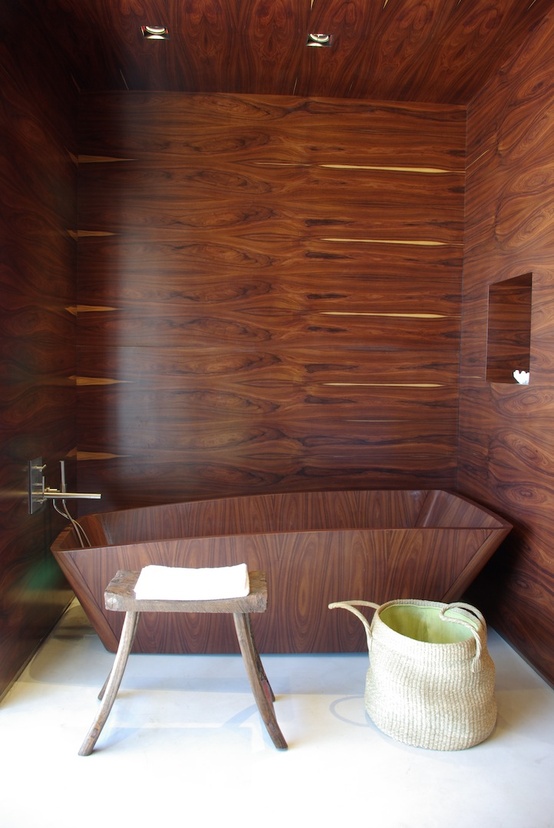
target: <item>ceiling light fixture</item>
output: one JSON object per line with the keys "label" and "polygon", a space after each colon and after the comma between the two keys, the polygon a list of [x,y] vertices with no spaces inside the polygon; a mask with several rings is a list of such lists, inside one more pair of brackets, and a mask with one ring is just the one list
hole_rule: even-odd
{"label": "ceiling light fixture", "polygon": [[145,39],[154,40],[165,40],[169,39],[169,31],[167,27],[163,26],[153,26],[145,25],[140,28]]}
{"label": "ceiling light fixture", "polygon": [[331,45],[332,37],[330,34],[320,33],[309,33],[307,40],[306,45],[312,47],[328,47]]}

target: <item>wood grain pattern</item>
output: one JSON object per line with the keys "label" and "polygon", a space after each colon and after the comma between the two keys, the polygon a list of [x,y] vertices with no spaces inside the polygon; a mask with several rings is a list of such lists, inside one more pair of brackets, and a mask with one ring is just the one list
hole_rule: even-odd
{"label": "wood grain pattern", "polygon": [[[206,93],[237,92],[242,94],[321,96],[466,104],[550,8],[550,0],[522,3],[517,0],[468,0],[451,4],[440,0],[376,0],[273,0],[269,3],[264,0],[146,0],[133,4],[120,0],[51,0],[35,9],[32,0],[22,0],[31,6],[45,32],[59,45],[60,59],[66,59],[81,91],[148,90]],[[171,39],[163,42],[145,41],[140,34],[141,24],[167,24]],[[331,33],[331,48],[308,48],[305,43],[310,32]]]}
{"label": "wood grain pattern", "polygon": [[[504,69],[503,75],[493,79],[474,103],[468,121],[467,243],[464,276],[465,286],[461,382],[459,486],[471,496],[484,498],[495,509],[508,517],[517,526],[496,563],[486,570],[473,593],[498,630],[550,681],[554,682],[553,614],[554,570],[550,548],[554,524],[552,473],[554,450],[552,439],[553,285],[551,205],[554,191],[551,170],[554,136],[551,113],[554,54],[551,37],[554,23],[551,13]],[[533,283],[531,322],[530,385],[524,387],[485,381],[486,298],[490,283],[517,278],[531,272]]]}
{"label": "wood grain pattern", "polygon": [[[84,517],[81,522],[97,547],[86,549],[74,549],[73,529],[64,530],[51,548],[108,650],[117,648],[122,620],[104,608],[104,589],[118,569],[139,569],[150,563],[172,566],[218,566],[247,563],[249,569],[260,568],[267,573],[269,592],[268,612],[255,620],[256,639],[261,651],[282,653],[357,651],[366,648],[365,635],[347,619],[338,619],[326,608],[331,601],[359,597],[379,602],[416,595],[432,600],[457,600],[512,527],[474,503],[442,491],[369,491],[318,492],[229,498],[168,505]],[[136,652],[236,652],[236,644],[224,619],[144,615],[135,644]]]}
{"label": "wood grain pattern", "polygon": [[[48,512],[28,515],[27,484],[28,461],[42,454],[52,467],[51,484],[57,483],[57,459],[68,458],[68,482],[75,479],[76,426],[75,421],[75,317],[67,309],[75,303],[74,267],[77,247],[67,231],[76,227],[76,172],[73,109],[75,95],[54,60],[54,52],[29,25],[20,4],[9,3],[0,8],[0,84],[3,92],[0,110],[0,192],[0,372],[0,680],[0,697],[6,692],[73,597],[71,591],[49,551],[50,542],[64,523]],[[38,67],[49,64],[48,74]]]}
{"label": "wood grain pattern", "polygon": [[161,93],[87,96],[80,116],[80,181],[78,371],[80,485],[102,491],[108,508],[218,495],[351,486],[451,485],[455,467],[463,212],[464,111],[457,107],[235,95],[176,96]]}

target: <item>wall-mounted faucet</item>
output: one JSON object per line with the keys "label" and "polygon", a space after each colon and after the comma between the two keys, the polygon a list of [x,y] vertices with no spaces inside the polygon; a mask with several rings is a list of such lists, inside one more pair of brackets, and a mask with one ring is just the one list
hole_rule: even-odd
{"label": "wall-mounted faucet", "polygon": [[45,482],[44,471],[47,465],[42,463],[42,457],[29,461],[29,513],[33,514],[39,510],[47,500],[56,501],[86,499],[101,499],[101,493],[74,493],[65,491],[65,476],[64,461],[61,461],[61,484],[62,488],[60,490],[46,486]]}

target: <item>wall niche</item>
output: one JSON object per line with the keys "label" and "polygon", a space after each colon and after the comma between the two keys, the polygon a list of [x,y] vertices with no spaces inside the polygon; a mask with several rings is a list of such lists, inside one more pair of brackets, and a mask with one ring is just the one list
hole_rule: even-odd
{"label": "wall niche", "polygon": [[514,376],[514,371],[530,373],[531,314],[532,300],[532,273],[527,273],[492,284],[489,288],[486,376],[487,381],[501,383],[514,383],[519,382]]}

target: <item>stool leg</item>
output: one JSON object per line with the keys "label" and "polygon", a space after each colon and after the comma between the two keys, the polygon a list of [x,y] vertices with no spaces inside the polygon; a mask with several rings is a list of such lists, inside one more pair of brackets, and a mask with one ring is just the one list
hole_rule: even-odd
{"label": "stool leg", "polygon": [[287,749],[288,745],[278,725],[273,704],[273,693],[266,676],[253,637],[250,622],[249,615],[245,613],[233,613],[237,637],[249,680],[257,706],[268,733],[277,749]]}
{"label": "stool leg", "polygon": [[252,641],[253,660],[259,680],[267,697],[271,702],[275,702],[275,696],[268,679],[256,645],[253,636],[251,626],[251,620],[249,614],[244,614],[243,618],[247,631],[247,635],[250,641]]}
{"label": "stool leg", "polygon": [[109,681],[111,674],[111,669],[110,672],[107,677],[98,695],[98,700],[102,700],[106,691]]}
{"label": "stool leg", "polygon": [[120,640],[113,666],[107,681],[101,691],[102,704],[99,711],[84,740],[79,751],[79,755],[86,756],[91,754],[103,728],[106,722],[118,692],[135,636],[140,613],[130,611],[126,613]]}

